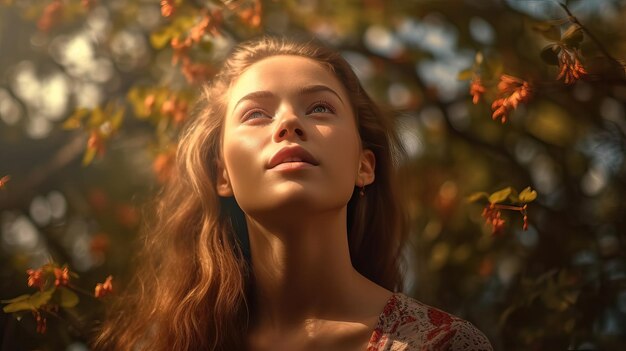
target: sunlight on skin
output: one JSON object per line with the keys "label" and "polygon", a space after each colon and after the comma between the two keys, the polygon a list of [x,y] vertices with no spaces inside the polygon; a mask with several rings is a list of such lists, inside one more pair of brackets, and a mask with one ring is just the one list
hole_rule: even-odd
{"label": "sunlight on skin", "polygon": [[[375,155],[369,150],[362,150],[351,105],[341,82],[327,69],[311,59],[294,56],[274,56],[253,64],[231,85],[223,138],[223,161],[219,161],[217,188],[220,196],[234,196],[246,215],[250,240],[252,263],[258,293],[260,321],[256,321],[256,334],[251,339],[261,344],[273,339],[288,348],[294,345],[352,345],[348,349],[364,348],[380,313],[392,293],[361,276],[351,264],[346,229],[346,207],[356,187],[374,182]],[[294,160],[273,166],[269,162],[287,147],[305,149],[314,160],[309,163]],[[292,336],[285,341],[285,333]]]}

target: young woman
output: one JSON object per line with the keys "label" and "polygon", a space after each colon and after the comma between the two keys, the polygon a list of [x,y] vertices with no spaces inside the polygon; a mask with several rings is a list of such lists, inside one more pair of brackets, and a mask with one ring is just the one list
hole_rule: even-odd
{"label": "young woman", "polygon": [[[402,281],[399,258],[405,236],[404,219],[394,184],[394,161],[401,149],[390,122],[367,95],[347,62],[339,54],[318,45],[266,37],[239,45],[204,92],[195,117],[182,136],[177,155],[177,174],[162,194],[152,228],[146,230],[142,259],[132,291],[121,297],[94,344],[97,349],[138,350],[492,350],[488,340],[468,322],[425,305],[399,292]],[[242,223],[236,220],[238,213],[244,216]]]}

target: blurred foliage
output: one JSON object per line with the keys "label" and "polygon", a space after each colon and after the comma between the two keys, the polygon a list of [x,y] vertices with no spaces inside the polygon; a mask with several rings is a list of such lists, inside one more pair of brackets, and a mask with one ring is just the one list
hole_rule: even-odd
{"label": "blurred foliage", "polygon": [[[169,174],[176,137],[202,82],[215,73],[220,61],[235,43],[264,33],[317,38],[340,51],[354,67],[369,92],[385,107],[396,111],[398,128],[410,157],[399,166],[411,222],[406,292],[421,300],[469,319],[486,333],[498,350],[626,349],[625,175],[626,85],[623,60],[626,56],[626,4],[621,0],[535,1],[497,0],[389,1],[261,0],[19,0],[0,0],[0,298],[34,311],[17,320],[10,314],[0,314],[1,350],[83,350],[104,309],[97,299],[74,299],[72,287],[46,283],[38,293],[27,282],[36,269],[60,269],[66,264],[80,275],[81,286],[95,286],[111,273],[122,288],[128,279],[142,207]],[[59,311],[37,309],[47,299],[63,306]],[[521,212],[522,218],[499,212],[502,208]],[[465,200],[469,199],[487,202],[485,208]],[[41,333],[42,317],[47,318],[46,333]],[[512,190],[532,187],[518,194]]]}

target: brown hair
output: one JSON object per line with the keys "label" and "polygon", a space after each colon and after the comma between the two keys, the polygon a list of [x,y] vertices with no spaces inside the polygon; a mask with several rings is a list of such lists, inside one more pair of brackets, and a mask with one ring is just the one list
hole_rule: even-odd
{"label": "brown hair", "polygon": [[310,58],[328,67],[344,85],[351,101],[363,147],[372,150],[376,156],[375,182],[367,187],[365,197],[360,199],[356,188],[348,204],[348,236],[351,260],[356,270],[374,282],[394,292],[402,287],[400,255],[406,232],[398,194],[394,186],[394,162],[403,152],[391,121],[384,115],[364,90],[350,65],[337,53],[313,42],[298,42],[270,37],[264,37],[239,45],[225,62],[221,70],[207,86],[197,106],[195,116],[182,134],[177,153],[175,180],[168,183],[158,198],[153,225],[144,229],[139,265],[132,284],[117,300],[94,343],[96,350],[244,350],[250,312],[249,303],[251,274],[238,236],[248,234],[236,233],[230,212],[216,192],[216,160],[220,157],[225,101],[230,85],[252,64],[270,56],[293,55]]}

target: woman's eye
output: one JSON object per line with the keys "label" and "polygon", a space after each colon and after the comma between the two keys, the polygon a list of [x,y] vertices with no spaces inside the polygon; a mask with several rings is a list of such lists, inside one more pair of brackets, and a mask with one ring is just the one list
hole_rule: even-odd
{"label": "woman's eye", "polygon": [[311,108],[309,113],[334,113],[334,109],[329,105],[327,103],[323,103],[319,102],[321,103],[317,103]]}
{"label": "woman's eye", "polygon": [[254,110],[249,112],[244,115],[244,120],[256,119],[259,118],[268,117],[268,115],[262,111],[258,110]]}

